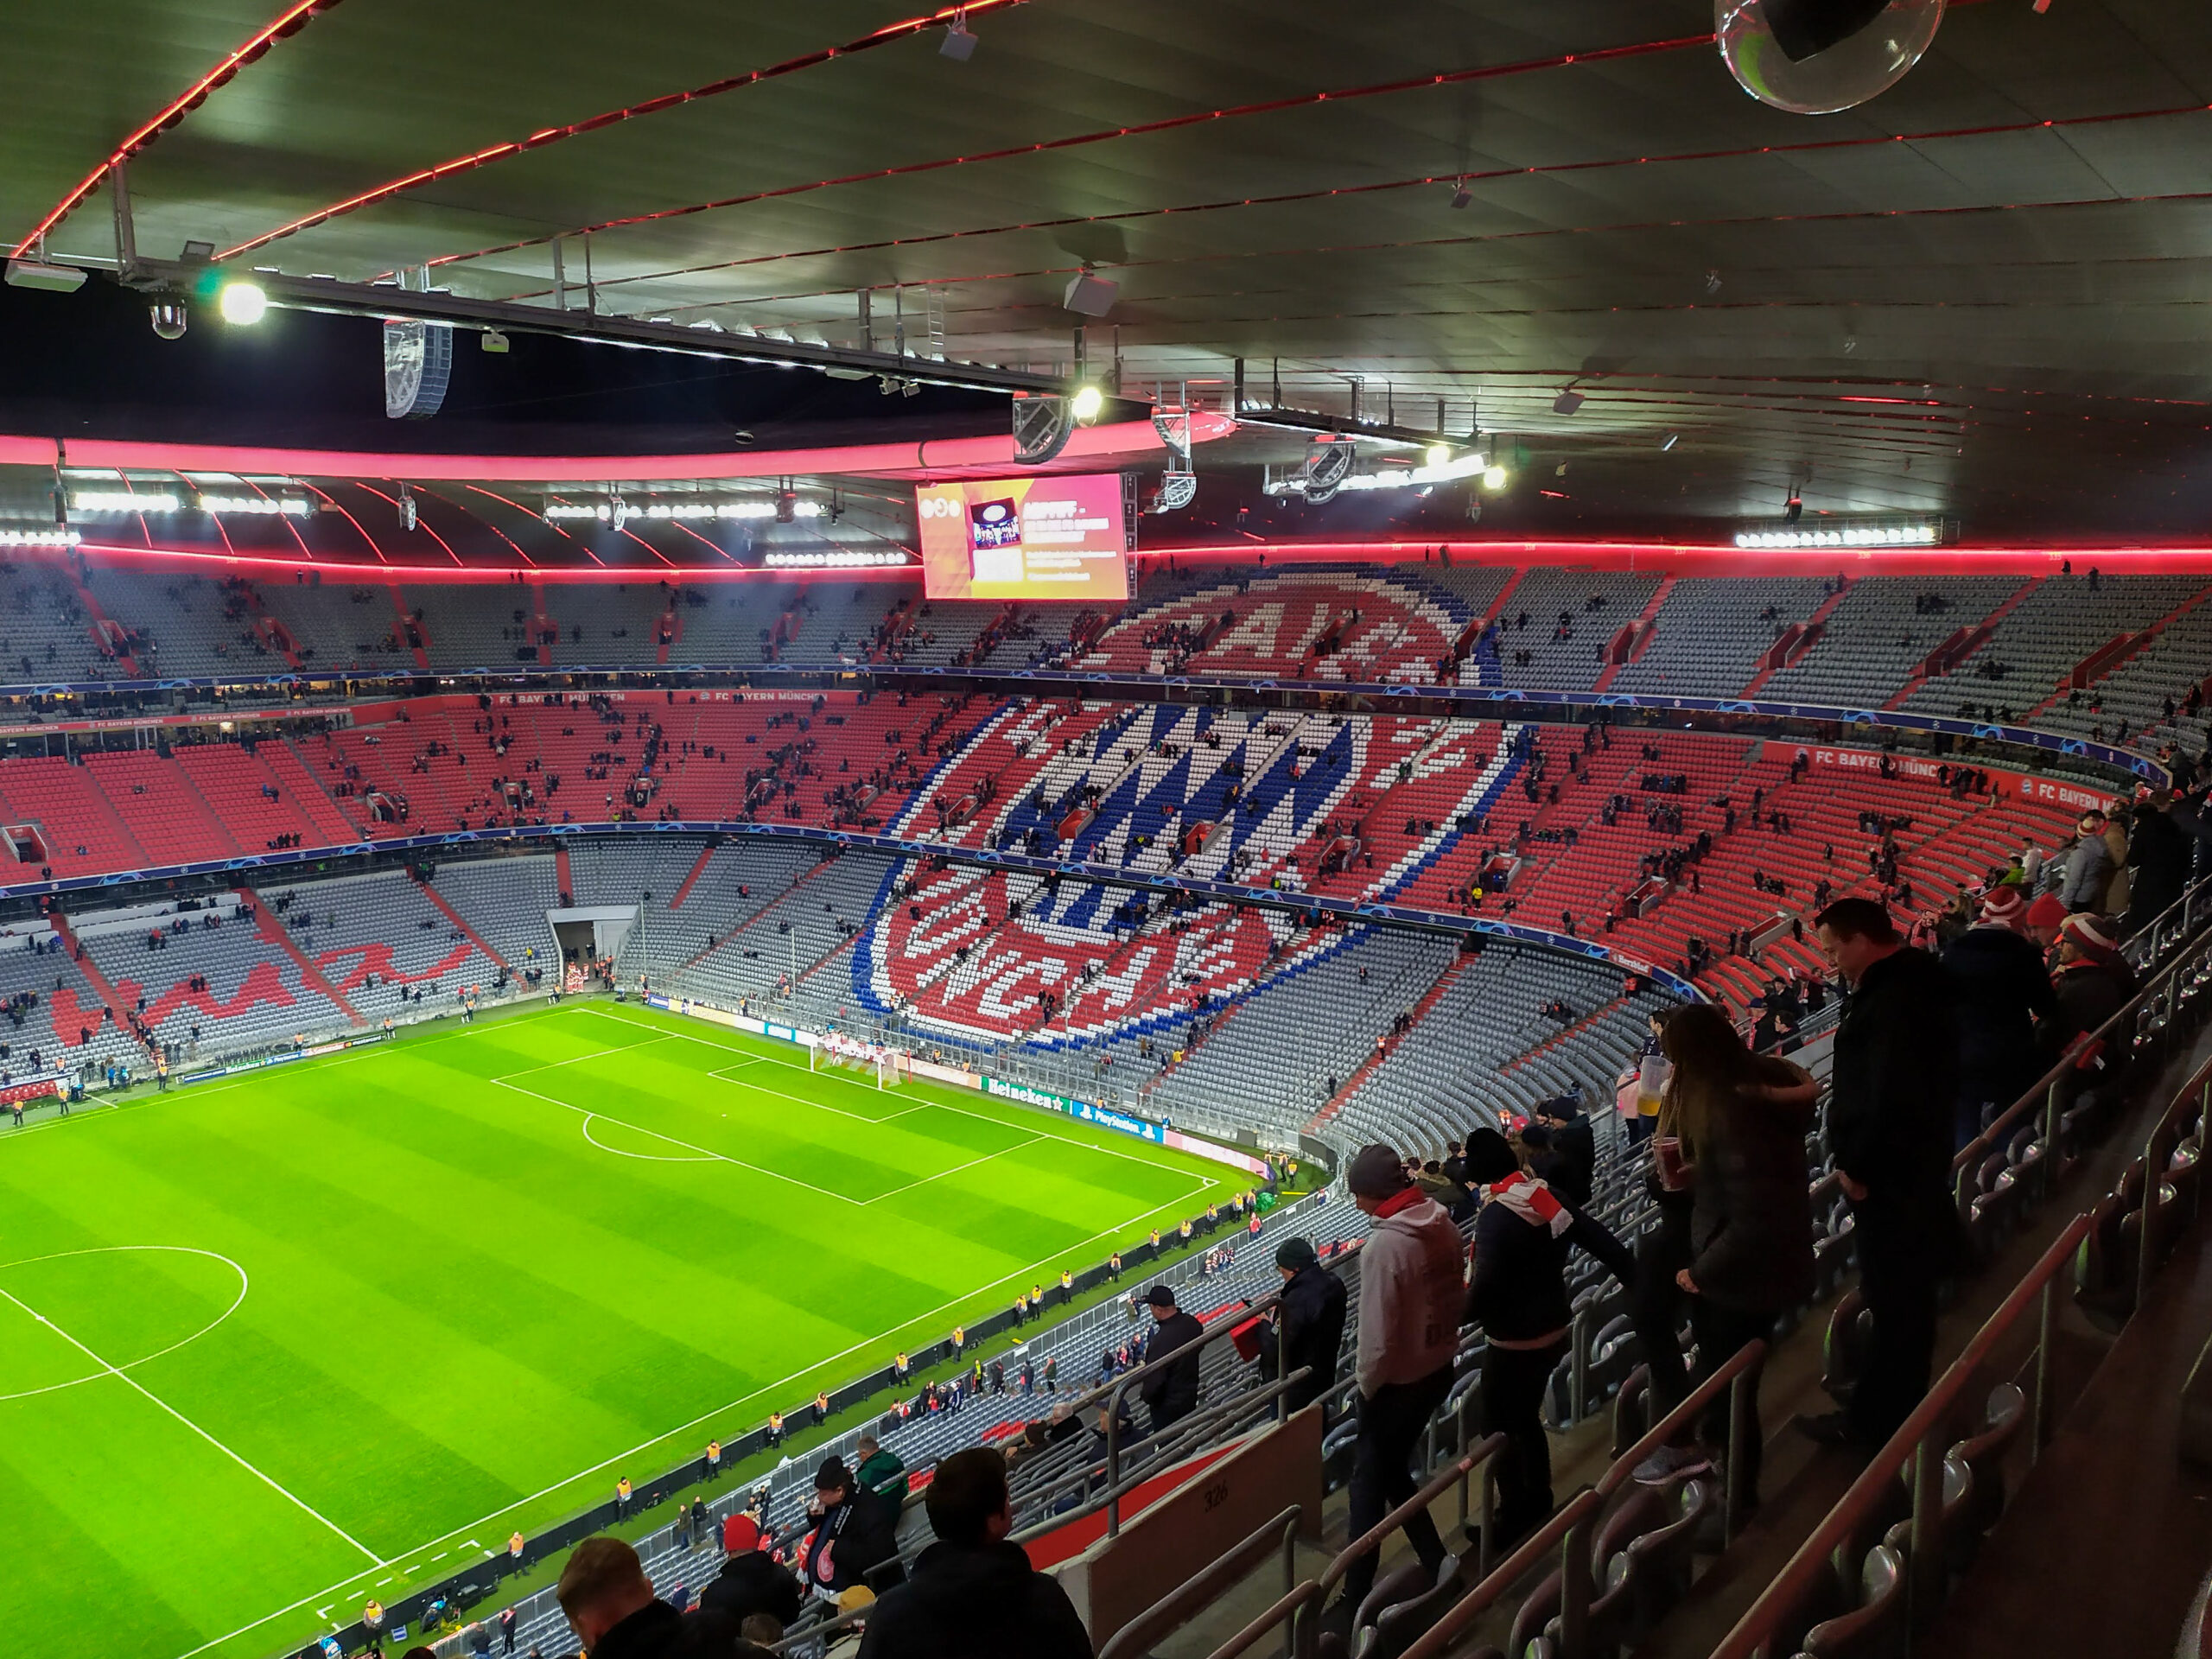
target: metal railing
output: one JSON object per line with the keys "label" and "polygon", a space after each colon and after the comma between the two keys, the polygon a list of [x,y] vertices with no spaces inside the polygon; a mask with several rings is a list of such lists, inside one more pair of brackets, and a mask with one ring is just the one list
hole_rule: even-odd
{"label": "metal railing", "polygon": [[1536,1566],[1556,1550],[1565,1554],[1565,1543],[1570,1534],[1591,1525],[1602,1510],[1604,1502],[1594,1489],[1586,1489],[1571,1498],[1459,1602],[1456,1603],[1402,1653],[1400,1659],[1440,1659],[1472,1624],[1519,1584]]}
{"label": "metal railing", "polygon": [[1295,1537],[1305,1515],[1302,1506],[1293,1503],[1122,1627],[1098,1651],[1098,1659],[1123,1659],[1149,1652],[1160,1642],[1279,1553],[1282,1563],[1283,1602],[1292,1601],[1296,1593]]}
{"label": "metal railing", "polygon": [[[2177,1089],[2163,1113],[2146,1135],[2143,1155],[2144,1192],[2135,1277],[2135,1307],[2142,1307],[2158,1262],[2161,1215],[2164,1202],[2164,1177],[2183,1140],[2182,1123],[2193,1114],[2197,1117],[2196,1134],[2200,1146],[2208,1123],[2212,1123],[2212,1060],[2209,1060]],[[2201,1189],[2191,1184],[2193,1205]]]}
{"label": "metal railing", "polygon": [[[2212,880],[2200,883],[2136,936],[2163,938],[2153,950],[2171,952],[2134,996],[2082,1042],[2077,1042],[1953,1159],[1954,1202],[1962,1224],[1970,1215],[1978,1171],[2031,1113],[2040,1109],[2044,1154],[2039,1197],[2047,1195],[2056,1177],[2061,1122],[2069,1097],[2068,1081],[2076,1071],[2081,1053],[2090,1043],[2107,1043],[2124,1033],[2131,1048],[2145,1014],[2152,1015],[2153,1029],[2163,1032],[2171,1027],[2185,972],[2212,958],[2212,930],[2192,940],[2193,930],[2212,917]],[[2130,1056],[2122,1052],[2116,1059],[2123,1065]]]}
{"label": "metal railing", "polygon": [[1823,1578],[1838,1573],[1835,1557],[1891,1497],[1898,1478],[1910,1471],[1911,1535],[1907,1584],[1910,1624],[1925,1616],[1941,1591],[1945,1557],[1939,1546],[1944,1459],[1961,1404],[1999,1346],[2032,1307],[2037,1310],[2031,1401],[2027,1429],[2030,1460],[2037,1457],[2049,1435],[2051,1351],[2060,1281],[2092,1225],[2088,1215],[2079,1215],[2062,1232],[1944,1372],[1912,1413],[1713,1652],[1711,1659],[1777,1659],[1772,1644],[1820,1592]]}
{"label": "metal railing", "polygon": [[[1077,1412],[1105,1397],[1106,1421],[1107,1537],[1118,1535],[1121,1523],[1121,1501],[1127,1489],[1123,1480],[1122,1431],[1127,1394],[1132,1385],[1165,1370],[1169,1366],[1197,1360],[1202,1351],[1249,1319],[1281,1306],[1281,1290],[1266,1294],[1234,1314],[1224,1314],[1196,1338],[1163,1357],[1141,1363],[1075,1402]],[[1278,1421],[1287,1414],[1286,1384],[1279,1370],[1275,1400]],[[1279,1360],[1284,1351],[1278,1344]]]}

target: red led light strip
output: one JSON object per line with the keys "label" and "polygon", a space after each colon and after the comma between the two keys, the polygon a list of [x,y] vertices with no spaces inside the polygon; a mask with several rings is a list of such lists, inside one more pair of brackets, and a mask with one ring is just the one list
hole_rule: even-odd
{"label": "red led light strip", "polygon": [[954,21],[960,15],[973,16],[1023,3],[1025,0],[969,0],[965,3],[890,24],[842,45],[827,48],[766,67],[605,112],[575,123],[542,129],[522,140],[502,143],[399,177],[340,200],[222,251],[217,259],[228,259],[324,222],[388,200],[406,191],[614,124],[745,88],[881,47]]}
{"label": "red led light strip", "polygon": [[[1714,37],[1710,34],[1642,42],[1357,86],[1301,94],[1200,111],[966,155],[903,164],[607,220],[554,234],[527,238],[464,253],[440,256],[426,263],[437,267],[549,244],[561,236],[587,235],[851,184],[920,174],[961,166],[1058,151],[1237,118],[1630,58],[1712,45]],[[248,241],[218,256],[225,259],[261,245]]]}
{"label": "red led light strip", "polygon": [[[758,255],[649,273],[603,278],[594,284],[601,290],[630,283],[666,280],[748,266],[1090,224],[1114,223],[1377,194],[1450,183],[1472,183],[1655,165],[1681,164],[2009,135],[2038,130],[2102,125],[2205,113],[2212,105],[2188,105],[1962,128],[1812,140],[1798,143],[1538,164],[1471,172],[1427,175],[1383,181],[1090,215],[1081,215],[895,238],[876,242]],[[743,203],[846,181],[836,180],[734,200]],[[980,276],[948,276],[931,279],[945,283],[1000,279],[994,273]],[[772,299],[810,296],[766,296],[721,303],[748,304]],[[1058,274],[1058,267],[1033,272],[1006,273],[1008,277]],[[537,298],[549,289],[529,289],[511,298]],[[480,256],[461,254],[434,262],[442,264]],[[673,214],[699,210],[686,208],[665,211]]]}
{"label": "red led light strip", "polygon": [[126,138],[48,213],[16,246],[18,254],[35,245],[96,189],[110,168],[139,153],[246,65],[257,60],[277,39],[297,30],[313,16],[333,9],[340,0],[297,0]]}

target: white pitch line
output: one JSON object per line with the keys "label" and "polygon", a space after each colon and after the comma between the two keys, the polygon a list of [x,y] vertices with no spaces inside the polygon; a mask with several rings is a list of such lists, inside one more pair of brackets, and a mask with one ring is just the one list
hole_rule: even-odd
{"label": "white pitch line", "polygon": [[[706,1413],[454,1529],[432,1542],[480,1528],[608,1469],[630,1461],[663,1442],[722,1417],[794,1382],[963,1305],[1000,1286],[1020,1281],[1090,1244],[1171,1209],[1212,1184],[1211,1178],[1201,1178],[1185,1192],[1076,1242],[1059,1251],[1014,1270],[810,1364],[714,1410]],[[360,1582],[367,1576],[364,1573],[325,1586],[251,1622],[175,1656],[178,1659],[192,1659],[329,1594]],[[379,1566],[402,1560],[411,1552],[404,1552]]]}
{"label": "white pitch line", "polygon": [[148,1389],[124,1371],[114,1366],[73,1335],[1,1287],[0,1296],[49,1329],[106,1371],[214,1447],[370,1560],[375,1568],[387,1565],[385,1560],[192,1420],[188,1418]]}
{"label": "white pitch line", "polygon": [[888,1198],[990,1161],[1049,1137],[1038,1132],[1023,1141],[880,1193],[864,1202],[872,1205]]}
{"label": "white pitch line", "polygon": [[491,1078],[490,1083],[575,1112],[588,1119],[594,1117],[683,1147],[705,1158],[718,1160],[804,1188],[817,1194],[857,1206],[860,1202],[846,1195],[763,1166],[755,1165],[720,1152],[635,1125],[602,1111],[582,1107],[520,1086],[505,1078]]}

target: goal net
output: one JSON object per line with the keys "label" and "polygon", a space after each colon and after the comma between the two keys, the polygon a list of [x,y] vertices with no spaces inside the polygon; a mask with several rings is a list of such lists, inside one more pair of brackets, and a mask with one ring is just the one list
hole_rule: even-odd
{"label": "goal net", "polygon": [[817,1071],[826,1065],[844,1068],[871,1077],[879,1089],[899,1086],[911,1077],[910,1057],[904,1052],[887,1046],[864,1042],[835,1032],[824,1033],[810,1050],[810,1071]]}

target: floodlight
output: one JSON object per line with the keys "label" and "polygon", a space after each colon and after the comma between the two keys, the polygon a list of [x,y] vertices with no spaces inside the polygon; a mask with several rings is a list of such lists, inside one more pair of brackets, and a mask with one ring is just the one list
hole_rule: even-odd
{"label": "floodlight", "polygon": [[260,286],[251,282],[235,281],[223,285],[219,298],[219,309],[226,322],[244,326],[259,324],[268,310],[268,296]]}

